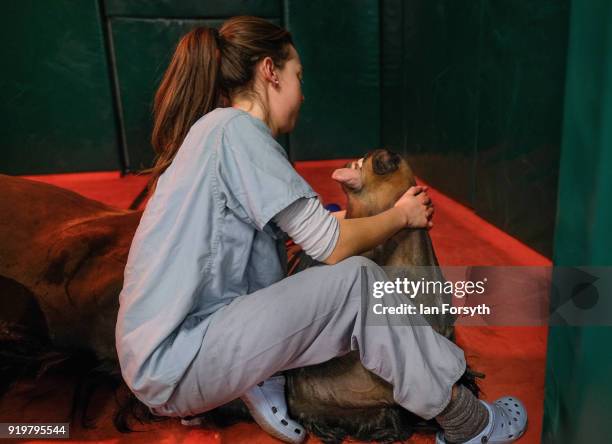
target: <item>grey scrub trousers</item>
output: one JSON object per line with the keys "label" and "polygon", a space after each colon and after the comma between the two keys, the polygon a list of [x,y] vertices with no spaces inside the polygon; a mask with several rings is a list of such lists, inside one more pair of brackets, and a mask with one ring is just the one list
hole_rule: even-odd
{"label": "grey scrub trousers", "polygon": [[[246,112],[233,108],[218,108],[195,122],[170,167],[159,178],[157,188],[146,207],[131,246],[125,271],[116,330],[116,344],[123,377],[133,393],[157,415],[185,417],[205,412],[241,396],[245,391],[278,371],[320,363],[358,349],[363,366],[393,385],[394,399],[405,408],[426,419],[434,418],[449,403],[452,386],[465,371],[464,352],[421,320],[407,325],[367,326],[371,310],[362,313],[361,274],[370,282],[387,279],[382,269],[364,257],[351,257],[337,264],[314,267],[285,279],[284,240],[271,218],[301,197],[313,197],[317,194],[293,169],[282,147],[275,141],[266,125]],[[406,302],[403,295],[390,294],[388,304]]]}

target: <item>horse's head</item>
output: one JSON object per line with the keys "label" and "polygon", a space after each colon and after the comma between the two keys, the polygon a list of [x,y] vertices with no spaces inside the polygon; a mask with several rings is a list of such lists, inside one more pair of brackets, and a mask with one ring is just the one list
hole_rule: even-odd
{"label": "horse's head", "polygon": [[392,207],[399,197],[411,186],[417,184],[412,171],[406,160],[399,154],[383,148],[368,152],[363,158],[349,163],[333,172],[332,178],[341,184],[347,196],[348,201],[347,212],[347,217],[361,217],[374,215]]}

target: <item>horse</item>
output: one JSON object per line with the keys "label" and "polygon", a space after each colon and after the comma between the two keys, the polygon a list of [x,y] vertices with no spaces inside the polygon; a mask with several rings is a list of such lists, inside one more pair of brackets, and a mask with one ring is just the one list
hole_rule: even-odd
{"label": "horse", "polygon": [[[87,426],[87,408],[90,397],[97,385],[110,382],[115,389],[123,388],[114,335],[124,270],[132,239],[142,215],[142,210],[119,209],[55,186],[16,177],[0,175],[0,213],[10,216],[0,220],[0,394],[6,392],[15,380],[24,376],[38,376],[54,368],[78,370],[79,377],[74,403],[82,405],[81,422]],[[288,404],[291,415],[325,443],[338,443],[348,436],[363,440],[391,441],[407,439],[414,430],[437,431],[435,421],[424,421],[393,402],[391,385],[362,367],[356,351],[321,364],[286,371]],[[334,173],[347,195],[348,203],[346,217],[364,217],[388,209],[406,189],[416,182],[405,158],[381,148],[365,155],[359,168],[346,168],[359,172],[349,181],[344,180],[347,170]],[[430,273],[426,278],[443,279],[428,231],[404,229],[366,255],[380,265],[415,266]],[[121,432],[131,432],[130,417],[145,421],[160,420],[129,391],[115,411],[114,425]],[[238,399],[201,415],[203,423],[222,427],[243,420],[252,420],[246,406]],[[309,259],[301,250],[295,248],[287,252],[293,274],[307,267],[321,265]],[[453,340],[452,322],[445,318],[433,317],[428,320],[439,333]],[[459,381],[478,395],[477,374],[468,369]],[[441,295],[422,302],[441,304],[446,296]]]}

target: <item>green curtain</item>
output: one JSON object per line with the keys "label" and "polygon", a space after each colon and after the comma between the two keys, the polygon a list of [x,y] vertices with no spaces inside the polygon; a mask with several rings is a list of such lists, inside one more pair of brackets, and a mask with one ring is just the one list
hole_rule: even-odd
{"label": "green curtain", "polygon": [[[598,0],[589,2],[573,1],[571,9],[570,30],[558,199],[554,259],[556,265],[597,266],[612,266],[612,176],[609,171],[612,165],[612,1]],[[612,349],[612,327],[551,327],[549,336],[544,423],[542,442],[559,444],[568,443],[591,443],[610,442],[606,429],[612,418],[612,410],[609,406],[612,398]],[[612,297],[601,293],[599,297]]]}

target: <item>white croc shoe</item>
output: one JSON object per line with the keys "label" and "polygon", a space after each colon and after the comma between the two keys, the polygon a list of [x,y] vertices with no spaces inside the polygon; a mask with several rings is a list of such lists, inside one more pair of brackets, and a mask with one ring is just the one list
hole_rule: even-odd
{"label": "white croc shoe", "polygon": [[271,435],[287,443],[298,444],[302,443],[306,437],[306,430],[298,423],[289,418],[285,395],[285,376],[281,374],[279,375],[274,375],[250,389],[241,397],[249,410],[253,418],[260,426],[264,430]]}
{"label": "white croc shoe", "polygon": [[199,416],[189,416],[191,417],[187,417],[181,418],[181,423],[183,426],[190,427],[198,427],[203,426],[204,422],[203,417]]}
{"label": "white croc shoe", "polygon": [[[513,442],[520,438],[525,432],[527,425],[527,413],[525,408],[521,401],[514,397],[510,396],[505,396],[497,400],[492,404],[479,400],[487,409],[489,413],[489,421],[481,433],[462,444],[508,444]],[[436,439],[436,444],[446,444],[444,437],[443,432],[438,432]]]}

